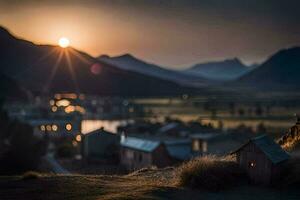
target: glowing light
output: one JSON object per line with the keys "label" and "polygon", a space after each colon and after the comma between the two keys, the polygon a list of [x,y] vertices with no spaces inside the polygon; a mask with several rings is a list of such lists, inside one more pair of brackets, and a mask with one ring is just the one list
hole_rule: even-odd
{"label": "glowing light", "polygon": [[92,65],[90,69],[91,72],[95,75],[97,75],[101,73],[101,65],[98,63],[96,63]]}
{"label": "glowing light", "polygon": [[41,125],[40,128],[41,131],[45,131],[46,130],[45,125]]}
{"label": "glowing light", "polygon": [[61,99],[61,94],[55,94],[55,98],[57,99]]}
{"label": "glowing light", "polygon": [[60,100],[56,102],[56,106],[60,107],[63,106],[61,107],[66,107],[70,105],[71,102],[65,99],[61,99],[63,100]]}
{"label": "glowing light", "polygon": [[66,124],[66,128],[65,126],[66,130],[71,131],[72,129],[72,125],[70,124]]}
{"label": "glowing light", "polygon": [[52,129],[51,125],[47,125],[46,128],[47,131],[51,131]]}
{"label": "glowing light", "polygon": [[77,135],[76,137],[76,141],[79,142],[83,141],[82,140],[82,139],[81,135]]}
{"label": "glowing light", "polygon": [[55,105],[55,101],[51,99],[49,102],[50,105],[53,106]]}
{"label": "glowing light", "polygon": [[58,130],[58,126],[56,125],[52,125],[52,129],[53,131],[57,131]]}
{"label": "glowing light", "polygon": [[64,48],[68,47],[70,43],[69,39],[65,37],[61,37],[58,42],[59,46],[63,48]]}
{"label": "glowing light", "polygon": [[55,106],[54,106],[51,108],[52,112],[56,112],[57,111],[57,107]]}
{"label": "glowing light", "polygon": [[75,111],[75,107],[73,106],[67,106],[65,109],[66,114],[67,113],[70,113]]}

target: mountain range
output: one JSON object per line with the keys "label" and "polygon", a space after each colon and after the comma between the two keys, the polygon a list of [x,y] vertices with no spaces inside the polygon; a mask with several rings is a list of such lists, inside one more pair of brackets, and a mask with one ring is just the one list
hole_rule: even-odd
{"label": "mountain range", "polygon": [[222,61],[219,61],[204,63],[197,64],[183,71],[188,74],[192,74],[200,76],[210,80],[223,81],[233,80],[238,78],[247,73],[253,69],[253,67],[249,67],[243,64],[238,58],[233,58],[235,59],[230,59]]}
{"label": "mountain range", "polygon": [[[18,86],[22,86],[22,91],[26,90],[36,93],[74,92],[99,95],[136,96],[162,96],[179,95],[187,93],[192,94],[207,94],[210,90],[212,85],[226,88],[231,87],[259,89],[280,90],[282,91],[300,89],[300,47],[296,47],[279,51],[260,65],[253,67],[245,66],[240,60],[236,58],[218,62],[212,62],[194,65],[186,70],[178,71],[164,68],[164,67],[146,62],[129,54],[115,57],[103,56],[96,58],[70,47],[64,49],[60,47],[51,45],[39,45],[16,37],[4,28],[0,27],[0,63],[1,93],[8,94],[13,91],[21,92]],[[11,90],[6,88],[15,88]]]}
{"label": "mountain range", "polygon": [[175,95],[186,93],[195,92],[195,88],[185,87],[174,82],[135,72],[123,70],[111,64],[105,63],[92,57],[85,53],[69,47],[64,49],[57,46],[45,45],[37,45],[31,42],[17,38],[5,29],[0,27],[0,67],[1,65],[0,73],[13,79],[25,88],[33,92],[38,93],[75,92],[80,92],[89,94],[106,95],[138,96]]}
{"label": "mountain range", "polygon": [[289,91],[297,91],[300,87],[300,47],[294,47],[287,49],[281,50],[273,55],[262,64],[258,67],[250,72],[239,78],[233,82],[232,81],[232,85],[238,85],[241,87],[247,87],[255,89],[266,90]]}
{"label": "mountain range", "polygon": [[106,63],[113,65],[123,70],[131,71],[152,76],[158,78],[171,81],[178,83],[182,85],[191,86],[207,86],[207,85],[210,81],[200,76],[196,76],[192,74],[187,74],[180,71],[173,70],[153,64],[144,61],[133,56],[129,54],[125,54],[123,55],[114,57],[110,57],[106,55],[99,56],[98,59],[99,60]]}

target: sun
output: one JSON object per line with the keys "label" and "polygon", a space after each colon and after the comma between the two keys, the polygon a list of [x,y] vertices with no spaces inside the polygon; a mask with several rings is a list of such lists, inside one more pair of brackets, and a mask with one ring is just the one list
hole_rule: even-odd
{"label": "sun", "polygon": [[61,37],[58,42],[59,46],[63,48],[64,48],[68,47],[70,43],[69,39],[65,37]]}

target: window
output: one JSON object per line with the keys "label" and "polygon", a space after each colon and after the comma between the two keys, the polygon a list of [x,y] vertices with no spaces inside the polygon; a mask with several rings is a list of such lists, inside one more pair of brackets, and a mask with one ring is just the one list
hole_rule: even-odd
{"label": "window", "polygon": [[71,131],[72,129],[72,125],[69,123],[65,125],[67,126],[65,127],[67,131]]}
{"label": "window", "polygon": [[199,140],[193,140],[192,150],[195,151],[199,151],[200,149],[200,145]]}
{"label": "window", "polygon": [[250,161],[248,164],[248,167],[251,168],[255,168],[256,167],[256,163],[254,161]]}
{"label": "window", "polygon": [[142,162],[143,159],[142,154],[139,154],[139,162]]}
{"label": "window", "polygon": [[127,158],[129,159],[133,159],[134,157],[134,155],[132,151],[126,150],[125,153]]}
{"label": "window", "polygon": [[202,144],[202,152],[205,153],[207,152],[207,142],[203,141]]}

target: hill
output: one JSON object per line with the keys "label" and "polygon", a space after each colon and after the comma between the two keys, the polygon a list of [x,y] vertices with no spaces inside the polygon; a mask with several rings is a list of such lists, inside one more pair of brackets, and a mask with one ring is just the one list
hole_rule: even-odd
{"label": "hill", "polygon": [[193,89],[185,87],[171,81],[164,80],[151,76],[135,72],[123,70],[111,64],[105,63],[94,58],[85,53],[70,47],[64,49],[57,46],[45,45],[37,45],[31,42],[17,38],[10,33],[5,29],[0,27],[0,65],[1,67],[0,72],[16,80],[23,87],[37,93],[76,92],[113,96],[111,95],[150,96],[175,95],[186,93],[191,93],[196,91]]}
{"label": "hill", "polygon": [[10,78],[5,75],[0,73],[0,100],[1,98],[8,99],[6,98],[13,99],[21,99],[19,98],[25,99],[26,97],[25,91],[20,88],[16,81]]}
{"label": "hill", "polygon": [[22,180],[22,178],[17,176],[7,177],[0,177],[0,196],[1,200],[14,200],[18,199],[27,200],[40,200],[38,199],[50,200],[54,199],[59,200],[94,200],[98,199],[111,200],[122,199],[126,200],[141,199],[145,200],[158,199],[172,199],[177,200],[196,199],[240,199],[249,200],[253,199],[253,193],[257,199],[265,200],[274,199],[297,199],[300,194],[298,188],[281,188],[275,189],[262,187],[248,186],[239,186],[235,188],[227,190],[214,192],[203,190],[192,189],[175,186],[174,182],[172,169],[163,169],[161,170],[143,170],[127,175],[122,176],[90,175],[69,175],[65,176],[61,175],[46,175],[37,179],[27,180]]}
{"label": "hill", "polygon": [[217,62],[212,62],[197,64],[186,70],[184,72],[188,74],[193,74],[204,77],[208,79],[215,80],[223,81],[228,80],[232,80],[237,78],[245,74],[251,70],[253,68],[245,66],[239,59],[235,58],[231,59]]}
{"label": "hill", "polygon": [[300,88],[300,47],[295,47],[288,49],[282,50],[276,53],[272,56],[265,62],[254,70],[243,76],[233,83],[233,85],[238,85],[251,88],[267,90],[274,90],[283,91],[296,90]]}
{"label": "hill", "polygon": [[120,56],[115,57],[111,57],[102,55],[103,56],[98,57],[99,60],[109,64],[111,64],[121,69],[136,72],[138,72],[145,75],[148,75],[162,79],[172,81],[181,84],[189,86],[190,85],[195,86],[193,85],[202,86],[208,85],[209,81],[202,77],[196,76],[192,74],[186,74],[179,71],[177,71],[165,68],[154,64],[148,63],[129,54],[125,54]]}

